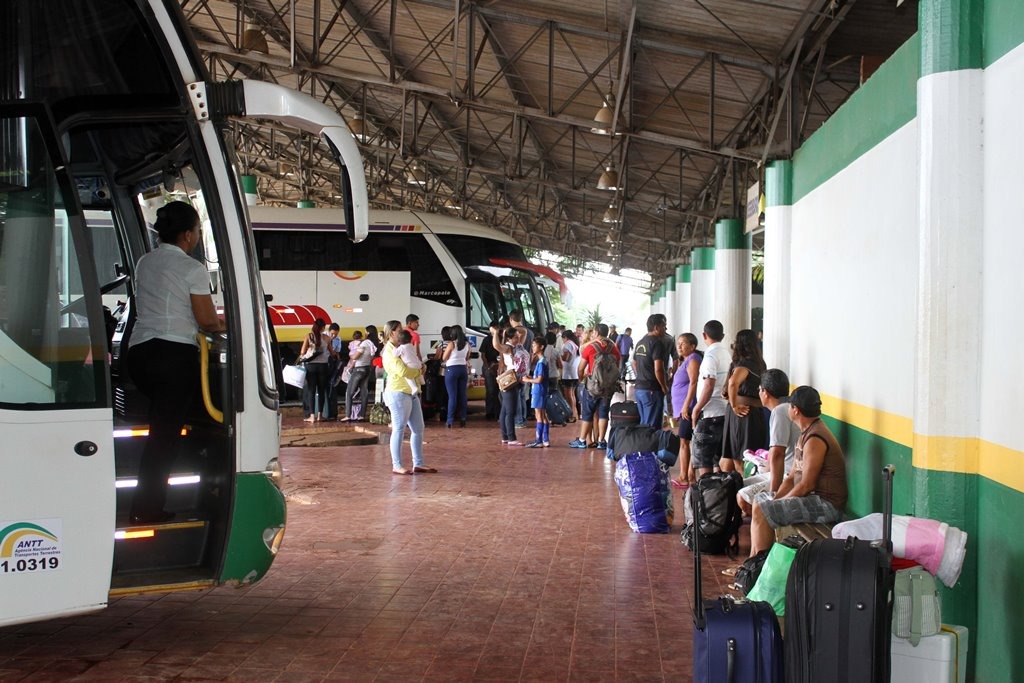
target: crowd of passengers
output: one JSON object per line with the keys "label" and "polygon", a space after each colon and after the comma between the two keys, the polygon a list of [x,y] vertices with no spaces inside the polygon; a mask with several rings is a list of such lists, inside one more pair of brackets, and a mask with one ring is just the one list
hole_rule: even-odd
{"label": "crowd of passengers", "polygon": [[[703,352],[695,333],[668,334],[665,315],[653,313],[646,321],[646,335],[635,341],[629,326],[619,333],[615,325],[576,326],[573,330],[553,322],[543,335],[527,327],[518,309],[505,319],[492,321],[478,348],[486,391],[484,419],[500,423],[500,443],[507,447],[547,448],[551,447],[549,405],[564,398],[565,422],[579,425],[569,449],[605,449],[611,403],[630,397],[636,400],[642,425],[675,430],[680,438],[680,472],[670,483],[685,490],[701,476],[714,470],[744,472],[744,453],[766,450],[767,472],[747,477],[738,495],[739,505],[751,519],[751,556],[771,546],[776,527],[800,523],[837,523],[848,500],[845,461],[841,447],[821,418],[821,399],[815,388],[800,385],[790,394],[790,379],[782,369],[765,367],[758,335],[752,329],[738,330],[727,349],[722,323],[710,319],[701,330]],[[467,396],[474,350],[461,326],[443,327],[439,344],[425,356],[420,346],[419,317],[410,313],[404,323],[389,321],[381,333],[371,324],[346,343],[339,338],[339,326],[317,319],[299,351],[307,372],[303,401],[306,422],[366,420],[376,394],[378,367],[387,382],[382,398],[391,412],[393,472],[399,474],[437,472],[423,463],[422,440],[425,406],[450,428],[465,427],[468,416]],[[591,378],[600,363],[607,368],[613,359],[625,393],[602,392]],[[406,427],[411,431],[412,468],[401,463],[401,440]],[[527,428],[527,420],[534,421],[533,439],[524,441],[516,433]]]}

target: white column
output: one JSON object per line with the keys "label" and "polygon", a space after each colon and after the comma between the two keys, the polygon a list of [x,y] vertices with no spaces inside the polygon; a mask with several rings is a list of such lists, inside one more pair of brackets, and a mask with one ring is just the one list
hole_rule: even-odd
{"label": "white column", "polygon": [[678,324],[676,317],[677,309],[675,274],[667,276],[665,284],[665,313],[667,324],[667,330],[671,333],[675,330]]}
{"label": "white column", "polygon": [[691,265],[677,265],[675,274],[676,282],[676,315],[677,327],[670,330],[675,336],[685,332],[693,332],[690,313],[691,299]]}
{"label": "white column", "polygon": [[743,232],[743,221],[736,219],[724,219],[716,223],[715,280],[715,317],[723,323],[726,343],[731,341],[739,330],[748,329],[751,323],[751,273],[752,267],[751,254],[752,236]]}
{"label": "white column", "polygon": [[782,369],[790,373],[790,289],[792,214],[792,161],[785,160],[771,163],[766,170],[766,199],[764,245],[764,299],[763,344],[764,359],[768,366]]}
{"label": "white column", "polygon": [[705,325],[709,320],[714,319],[715,291],[715,249],[711,247],[700,247],[693,249],[691,260],[692,267],[691,274],[691,302],[690,325],[691,331],[697,336],[700,348],[705,348],[701,334]]}

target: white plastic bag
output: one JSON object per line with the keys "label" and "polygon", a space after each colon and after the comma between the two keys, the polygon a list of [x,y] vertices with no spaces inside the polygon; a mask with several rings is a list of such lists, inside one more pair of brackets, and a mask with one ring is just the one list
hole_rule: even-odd
{"label": "white plastic bag", "polygon": [[285,365],[282,371],[283,379],[285,383],[296,387],[300,389],[304,387],[306,375],[306,370],[304,367],[293,365]]}

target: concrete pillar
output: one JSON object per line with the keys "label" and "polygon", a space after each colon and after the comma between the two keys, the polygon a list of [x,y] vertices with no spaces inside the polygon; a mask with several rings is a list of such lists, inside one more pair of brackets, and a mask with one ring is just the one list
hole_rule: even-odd
{"label": "concrete pillar", "polygon": [[722,322],[727,342],[735,338],[736,333],[740,330],[749,328],[751,323],[751,304],[752,236],[744,232],[742,219],[724,219],[716,223],[715,254],[715,302],[714,309],[717,318]]}
{"label": "concrete pillar", "polygon": [[792,162],[788,160],[771,162],[766,169],[766,199],[764,245],[764,301],[763,346],[764,358],[768,366],[790,371],[790,298],[792,294],[790,284],[792,216]]}
{"label": "concrete pillar", "polygon": [[691,265],[676,265],[675,277],[676,281],[676,312],[677,328],[670,330],[675,336],[685,332],[693,332],[690,313],[691,297]]}
{"label": "concrete pillar", "polygon": [[[981,366],[980,337],[984,334],[982,277],[983,262],[983,140],[982,3],[978,0],[933,0],[919,4],[921,43],[921,77],[918,83],[919,176],[919,243],[913,451],[915,516],[936,518],[965,530],[974,538],[977,531],[977,482],[971,474],[977,472],[981,414]],[[977,586],[977,553],[968,553],[961,577],[962,588],[943,598],[943,620],[975,627],[968,614]]]}
{"label": "concrete pillar", "polygon": [[258,195],[257,180],[256,176],[250,175],[241,175],[241,184],[245,195],[245,199],[247,206],[256,206],[258,203]]}
{"label": "concrete pillar", "polygon": [[690,328],[697,337],[701,349],[706,348],[701,335],[706,322],[715,318],[715,259],[716,253],[714,247],[701,247],[693,249],[691,257],[691,303]]}
{"label": "concrete pillar", "polygon": [[303,209],[310,208],[315,208],[315,201],[307,199],[302,200],[297,200],[297,208]]}
{"label": "concrete pillar", "polygon": [[665,283],[665,313],[667,324],[667,329],[670,333],[676,329],[678,325],[676,316],[677,310],[676,287],[675,277],[674,274],[667,276]]}

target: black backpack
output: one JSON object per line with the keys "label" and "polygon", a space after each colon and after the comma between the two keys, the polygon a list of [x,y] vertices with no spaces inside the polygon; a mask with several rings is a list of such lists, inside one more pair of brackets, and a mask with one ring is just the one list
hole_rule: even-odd
{"label": "black backpack", "polygon": [[620,365],[613,352],[614,345],[608,341],[604,346],[594,341],[596,353],[591,374],[586,378],[586,389],[592,396],[609,398],[622,390],[620,380]]}
{"label": "black backpack", "polygon": [[[686,522],[681,534],[681,541],[690,550],[694,550],[694,543],[699,543],[700,553],[713,554],[724,554],[734,558],[739,552],[739,530],[742,524],[742,513],[736,500],[736,496],[743,483],[743,477],[738,472],[712,472],[704,475],[688,489],[684,506]],[[698,521],[694,521],[690,499],[692,495],[697,495]]]}

